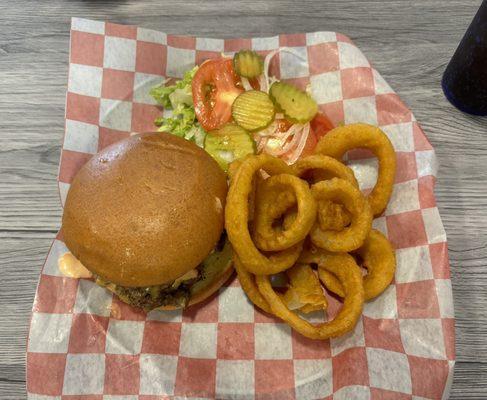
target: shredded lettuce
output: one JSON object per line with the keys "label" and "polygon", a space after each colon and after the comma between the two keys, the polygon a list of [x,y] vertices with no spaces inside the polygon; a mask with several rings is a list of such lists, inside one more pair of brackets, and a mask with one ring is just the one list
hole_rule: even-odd
{"label": "shredded lettuce", "polygon": [[179,80],[173,85],[166,86],[164,81],[161,85],[152,88],[150,92],[151,96],[166,110],[172,111],[165,116],[155,119],[155,125],[158,126],[158,131],[164,131],[195,142],[198,146],[203,147],[205,137],[206,133],[197,121],[193,104],[191,82],[198,68],[197,66],[185,73],[183,79]]}
{"label": "shredded lettuce", "polygon": [[199,66],[195,66],[194,68],[186,72],[181,80],[177,81],[174,85],[166,86],[164,81],[161,85],[152,88],[150,92],[151,96],[161,105],[165,108],[175,108],[177,104],[183,103],[189,106],[192,106],[192,95],[191,86],[192,80]]}
{"label": "shredded lettuce", "polygon": [[155,120],[155,125],[158,126],[158,131],[171,133],[177,136],[184,137],[197,123],[194,109],[192,106],[188,106],[183,103],[180,103],[173,109],[171,115],[166,117],[160,117]]}

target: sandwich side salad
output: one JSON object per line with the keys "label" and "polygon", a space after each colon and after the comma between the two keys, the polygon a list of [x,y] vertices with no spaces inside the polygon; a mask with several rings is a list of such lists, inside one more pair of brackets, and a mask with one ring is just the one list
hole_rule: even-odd
{"label": "sandwich side salad", "polygon": [[170,133],[194,142],[206,150],[226,172],[230,163],[249,154],[265,153],[282,158],[289,164],[295,163],[300,156],[310,153],[320,138],[333,127],[327,117],[319,112],[317,103],[311,96],[309,88],[303,90],[289,83],[278,80],[269,74],[270,64],[273,58],[281,52],[289,52],[301,57],[290,48],[282,48],[271,52],[264,57],[252,50],[241,50],[232,57],[222,54],[221,58],[207,60],[186,72],[181,80],[167,80],[150,90],[150,94],[164,110],[164,114],[155,120],[158,131]]}

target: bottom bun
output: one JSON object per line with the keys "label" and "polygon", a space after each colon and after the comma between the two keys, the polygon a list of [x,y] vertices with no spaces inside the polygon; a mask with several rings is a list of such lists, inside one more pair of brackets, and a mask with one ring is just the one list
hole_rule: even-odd
{"label": "bottom bun", "polygon": [[[210,297],[213,294],[228,280],[233,273],[234,269],[232,268],[233,264],[231,260],[229,264],[223,272],[221,276],[217,279],[210,285],[203,290],[193,295],[189,300],[189,302],[186,308],[203,301]],[[169,305],[156,308],[154,310],[163,310],[167,311],[181,309],[180,307]]]}

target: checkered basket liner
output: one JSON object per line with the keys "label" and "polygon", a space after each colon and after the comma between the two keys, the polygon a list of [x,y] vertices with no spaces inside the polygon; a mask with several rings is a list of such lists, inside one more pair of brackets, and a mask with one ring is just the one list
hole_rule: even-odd
{"label": "checkered basket liner", "polygon": [[[134,132],[154,131],[153,119],[162,113],[148,94],[149,89],[167,77],[181,77],[186,70],[206,59],[248,47],[264,54],[281,47],[292,47],[294,54],[281,52],[273,64],[274,75],[302,86],[309,84],[321,110],[335,123],[365,122],[380,126],[390,138],[397,153],[398,169],[392,198],[384,215],[374,221],[374,226],[386,234],[396,249],[397,269],[394,283],[378,298],[366,304],[361,318],[353,332],[341,338],[324,341],[313,341],[300,336],[281,321],[260,312],[249,303],[235,277],[221,289],[218,295],[185,311],[143,313],[129,307],[89,280],[77,280],[61,276],[57,268],[57,260],[66,250],[61,234],[54,240],[41,273],[33,308],[27,352],[27,388],[29,399],[159,399],[164,398],[251,399],[440,399],[448,397],[454,366],[454,318],[446,237],[434,197],[436,161],[433,149],[411,112],[348,37],[332,31],[247,39],[211,39],[172,35],[136,27],[74,18],[71,27],[70,58],[65,131],[58,180],[62,203],[77,171],[94,153]],[[374,185],[376,161],[367,154],[356,152],[349,157],[363,189]],[[331,298],[329,313],[335,313],[340,304]],[[323,322],[325,315],[311,315],[310,320]]]}

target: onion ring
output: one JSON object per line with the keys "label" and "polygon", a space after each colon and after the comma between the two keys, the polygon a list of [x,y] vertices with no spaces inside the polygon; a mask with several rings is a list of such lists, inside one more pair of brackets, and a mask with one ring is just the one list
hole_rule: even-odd
{"label": "onion ring", "polygon": [[368,272],[364,279],[364,290],[366,300],[370,300],[381,294],[390,284],[394,277],[396,265],[395,254],[390,242],[380,231],[373,229],[369,234],[362,247],[355,252],[362,257],[364,265]]}
{"label": "onion ring", "polygon": [[301,334],[312,339],[326,339],[342,335],[352,330],[360,317],[363,308],[364,296],[361,272],[352,257],[346,254],[335,254],[327,256],[323,259],[319,266],[336,275],[339,279],[345,290],[345,295],[343,306],[333,321],[315,325],[304,320],[286,306],[281,298],[273,289],[270,283],[268,276],[261,275],[256,277],[256,282],[260,292],[269,305],[274,314],[285,321]]}
{"label": "onion ring", "polygon": [[[345,253],[332,253],[322,249],[313,247],[307,249],[302,252],[298,261],[299,263],[315,264],[319,266],[325,263],[327,258],[328,257],[339,254],[346,258],[351,262],[349,254]],[[334,274],[323,268],[318,268],[318,273],[319,279],[328,290],[342,298],[345,297],[345,293],[343,287],[338,279]]]}
{"label": "onion ring", "polygon": [[[319,269],[318,274],[320,280],[327,289],[331,292],[337,295],[342,298],[345,296],[343,287],[338,279],[335,275],[328,271],[323,269]],[[365,293],[364,295],[364,301],[365,299]]]}
{"label": "onion ring", "polygon": [[[311,173],[310,177],[313,183],[323,180],[328,180],[337,177],[348,181],[358,188],[359,186],[354,174],[353,170],[334,158],[320,154],[316,154],[304,158],[300,160],[293,165],[293,169],[296,175],[302,178],[307,176]],[[351,220],[350,215],[342,205],[323,201],[318,209],[319,226],[323,230],[330,230],[339,231],[350,224]]]}
{"label": "onion ring", "polygon": [[[253,221],[254,217],[255,209],[255,203],[257,187],[260,181],[264,180],[263,179],[260,174],[257,174],[255,178],[252,182],[252,188],[249,194],[248,202],[249,216],[249,222]],[[234,161],[229,165],[228,175],[230,183],[237,172],[242,163],[242,159],[238,159]]]}
{"label": "onion ring", "polygon": [[326,230],[339,231],[350,225],[351,221],[351,216],[349,212],[340,204],[334,203],[330,201],[320,201],[318,208],[318,223],[321,230],[326,231]]}
{"label": "onion ring", "polygon": [[329,251],[336,252],[346,252],[354,250],[361,246],[370,231],[372,222],[372,215],[369,204],[358,189],[349,182],[338,178],[319,182],[313,185],[311,189],[313,195],[317,201],[326,200],[342,203],[352,216],[352,220],[351,225],[338,232],[330,230],[322,231],[317,222],[310,232],[311,241],[317,246]]}
{"label": "onion ring", "polygon": [[296,218],[297,212],[295,208],[291,208],[291,209],[287,211],[284,215],[282,227],[285,229],[289,229],[292,225],[294,222]]}
{"label": "onion ring", "polygon": [[[259,185],[259,198],[256,202],[267,201],[268,209],[264,212],[268,212],[272,215],[271,220],[273,226],[273,221],[282,219],[282,226],[274,228],[277,232],[280,230],[288,230],[294,222],[297,212],[295,207],[296,203],[296,199],[292,192],[288,190],[274,193],[274,191],[267,193],[266,186],[262,187],[263,180]],[[255,241],[256,231],[255,224],[253,224],[252,237]],[[263,197],[272,197],[272,204]]]}
{"label": "onion ring", "polygon": [[242,164],[242,159],[237,159],[235,160],[229,164],[228,172],[228,176],[231,181],[235,175]]}
{"label": "onion ring", "polygon": [[[365,241],[362,247],[355,252],[362,257],[364,262],[363,266],[367,269],[367,274],[363,278],[364,293],[365,301],[368,301],[380,295],[390,284],[394,276],[396,264],[394,251],[388,239],[379,231],[373,229]],[[328,289],[339,296],[344,298],[344,290],[337,277],[325,270],[319,270],[319,278]]]}
{"label": "onion ring", "polygon": [[[284,250],[291,247],[305,239],[316,219],[317,206],[307,183],[294,175],[282,174],[273,176],[267,179],[259,186],[254,224],[254,233],[253,238],[256,245],[259,249],[266,251],[277,251]],[[273,228],[273,222],[280,217],[295,203],[297,211],[295,218],[290,227],[279,231]],[[289,199],[281,204],[277,200],[278,195],[281,194],[289,188],[293,189],[292,192],[287,191],[287,198],[291,192],[293,202],[289,204]]]}
{"label": "onion ring", "polygon": [[326,258],[334,254],[348,254],[346,253],[333,253],[323,249],[316,247],[311,243],[306,243],[307,245],[303,250],[297,262],[304,264],[314,264],[318,265],[323,263]]}
{"label": "onion ring", "polygon": [[303,264],[297,264],[286,271],[289,281],[289,287],[285,293],[281,297],[282,299],[290,310],[294,310],[298,309],[305,313],[326,309],[328,304],[319,280],[315,273],[309,265]]}
{"label": "onion ring", "polygon": [[274,253],[268,257],[259,251],[253,242],[248,228],[249,212],[248,200],[251,192],[255,173],[262,169],[270,175],[285,173],[292,174],[292,170],[283,160],[264,154],[245,158],[232,179],[228,193],[225,211],[225,227],[230,241],[241,262],[247,271],[256,274],[272,275],[288,269],[295,263],[302,249],[302,243],[298,243],[291,247],[278,253]]}
{"label": "onion ring", "polygon": [[374,216],[378,216],[383,212],[387,205],[392,192],[396,168],[396,158],[394,149],[389,139],[381,129],[367,124],[357,123],[335,128],[328,132],[318,143],[315,152],[319,154],[323,154],[341,160],[344,154],[348,151],[355,148],[365,148],[371,150],[378,159],[379,165],[379,169],[377,181],[372,191],[367,197],[369,202]]}
{"label": "onion ring", "polygon": [[255,276],[247,271],[243,266],[241,262],[236,254],[234,254],[234,267],[237,273],[238,278],[242,288],[252,303],[267,313],[272,314],[272,312],[266,300],[261,295],[257,286],[255,282]]}
{"label": "onion ring", "polygon": [[292,167],[296,176],[303,178],[307,173],[312,172],[314,177],[317,181],[326,180],[334,178],[340,178],[348,181],[358,188],[359,186],[354,174],[353,170],[348,167],[338,160],[334,158],[320,154],[315,154],[301,159],[295,163]]}
{"label": "onion ring", "polygon": [[[260,293],[255,281],[255,276],[247,271],[245,269],[236,255],[234,253],[234,267],[237,273],[238,278],[242,288],[251,302],[259,308],[267,313],[272,314],[270,307],[267,302]],[[309,290],[309,286],[303,287],[303,280],[299,281],[299,277],[304,278],[302,274],[301,276],[294,276],[294,286],[293,291],[300,291],[299,296],[307,303],[299,305],[298,309],[303,312],[307,313],[309,312],[327,308],[327,303],[326,298],[321,291],[322,298],[319,298],[316,294]],[[282,296],[287,305],[291,302],[291,289],[287,289],[289,290]],[[293,277],[288,274],[290,280],[293,282]],[[292,271],[296,266],[290,269],[286,272]],[[318,280],[318,286],[321,290],[321,287]],[[317,276],[311,271],[315,278]],[[308,281],[306,285],[310,285]],[[312,288],[316,291],[316,287]]]}

